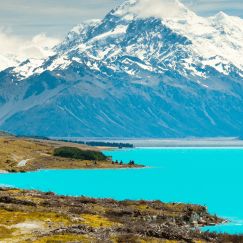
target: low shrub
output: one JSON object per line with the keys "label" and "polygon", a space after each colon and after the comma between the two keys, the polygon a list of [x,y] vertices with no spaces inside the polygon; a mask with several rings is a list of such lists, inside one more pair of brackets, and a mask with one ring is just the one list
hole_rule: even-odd
{"label": "low shrub", "polygon": [[95,160],[99,161],[106,160],[107,158],[102,152],[85,150],[82,150],[78,148],[72,147],[59,147],[61,148],[56,148],[54,151],[54,156],[56,156],[68,158],[84,160]]}

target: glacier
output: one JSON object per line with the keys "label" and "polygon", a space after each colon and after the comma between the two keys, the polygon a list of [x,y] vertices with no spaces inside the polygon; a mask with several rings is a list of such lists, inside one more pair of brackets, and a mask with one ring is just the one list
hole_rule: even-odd
{"label": "glacier", "polygon": [[211,17],[202,17],[197,15],[178,1],[170,1],[173,5],[173,11],[169,12],[163,2],[153,1],[129,0],[111,11],[102,19],[86,21],[76,26],[70,31],[62,42],[53,48],[53,55],[43,60],[27,60],[0,72],[0,129],[21,135],[34,135],[64,137],[167,137],[239,137],[243,135],[243,19],[221,12]]}

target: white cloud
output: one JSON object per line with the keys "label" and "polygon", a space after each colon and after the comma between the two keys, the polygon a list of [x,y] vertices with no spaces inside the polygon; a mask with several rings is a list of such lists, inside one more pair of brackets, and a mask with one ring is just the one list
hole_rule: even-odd
{"label": "white cloud", "polygon": [[29,39],[25,39],[14,35],[8,31],[2,28],[0,31],[0,71],[6,68],[17,64],[18,63],[27,59],[42,59],[47,57],[53,54],[52,48],[61,41],[57,40],[59,39],[48,37],[42,33],[35,36]]}
{"label": "white cloud", "polygon": [[176,0],[138,0],[137,2],[132,9],[134,13],[138,14],[138,16],[143,18],[150,17],[169,18],[173,18],[186,12],[187,10],[183,4]]}
{"label": "white cloud", "polygon": [[24,58],[44,58],[50,55],[52,52],[51,48],[55,46],[55,45],[59,43],[59,40],[55,38],[48,37],[44,34],[43,33],[39,34],[28,40],[20,37],[18,37],[6,31],[2,30],[2,32],[0,29],[0,53],[4,55],[13,55],[18,56]]}

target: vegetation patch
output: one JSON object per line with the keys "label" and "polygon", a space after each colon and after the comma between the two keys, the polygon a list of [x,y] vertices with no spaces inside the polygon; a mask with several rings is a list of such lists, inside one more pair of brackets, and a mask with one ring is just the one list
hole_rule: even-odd
{"label": "vegetation patch", "polygon": [[15,229],[9,228],[4,226],[0,226],[0,240],[3,239],[7,238],[12,237],[12,236],[15,231]]}
{"label": "vegetation patch", "polygon": [[29,221],[39,221],[56,223],[65,225],[69,225],[70,221],[68,217],[66,216],[61,215],[54,212],[28,212],[16,211],[1,209],[0,210],[1,224],[5,225],[6,226],[12,226]]}
{"label": "vegetation patch", "polygon": [[35,240],[34,242],[37,243],[63,243],[78,242],[87,243],[94,242],[94,239],[91,238],[85,235],[69,234],[66,234],[62,235],[54,235],[41,237]]}
{"label": "vegetation patch", "polygon": [[66,158],[78,159],[83,160],[95,160],[99,161],[106,160],[107,158],[103,153],[98,151],[82,150],[78,148],[72,147],[59,147],[61,148],[56,148],[54,151],[54,156],[58,156]]}
{"label": "vegetation patch", "polygon": [[119,224],[114,222],[113,222],[107,218],[104,217],[100,215],[87,214],[83,214],[80,216],[84,219],[84,223],[92,227],[98,228],[101,227],[111,227]]}

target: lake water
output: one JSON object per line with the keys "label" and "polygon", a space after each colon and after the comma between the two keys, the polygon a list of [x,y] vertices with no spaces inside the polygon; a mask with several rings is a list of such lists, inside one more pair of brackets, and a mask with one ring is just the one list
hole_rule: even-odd
{"label": "lake water", "polygon": [[58,194],[77,196],[82,195],[99,198],[130,199],[161,200],[165,202],[180,202],[200,204],[207,206],[210,212],[231,220],[230,224],[213,227],[207,229],[220,232],[237,233],[243,233],[243,149],[195,149],[191,148],[179,149],[137,149],[123,150],[104,152],[108,155],[112,155],[114,160],[118,159],[127,162],[134,159],[137,163],[145,164],[148,168],[138,169],[106,170],[44,170],[36,172],[11,174],[0,174],[0,184],[19,188],[30,189],[35,189],[43,191],[52,191]]}

